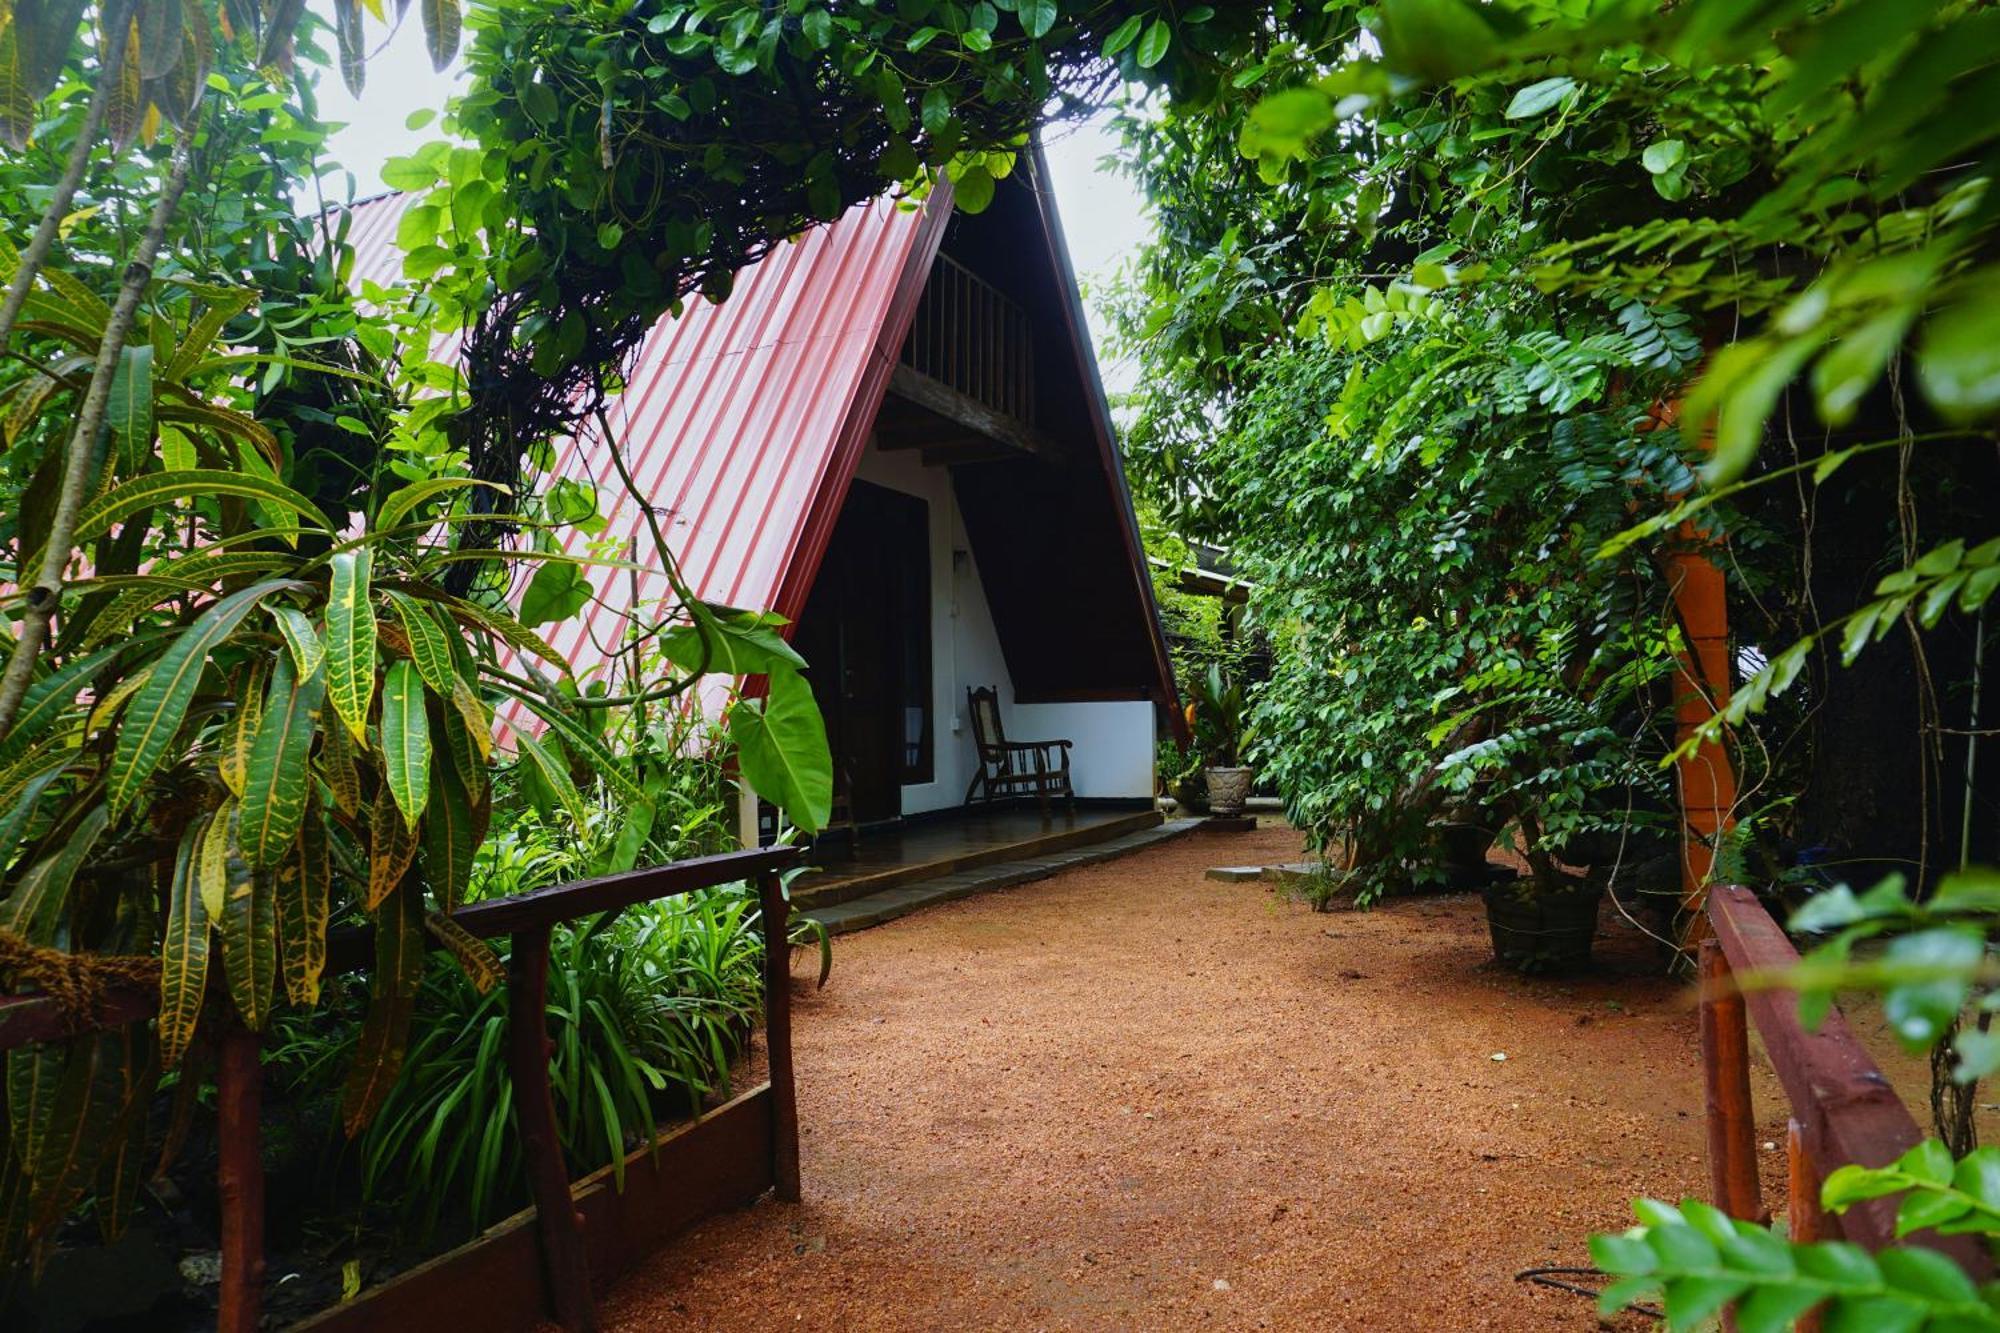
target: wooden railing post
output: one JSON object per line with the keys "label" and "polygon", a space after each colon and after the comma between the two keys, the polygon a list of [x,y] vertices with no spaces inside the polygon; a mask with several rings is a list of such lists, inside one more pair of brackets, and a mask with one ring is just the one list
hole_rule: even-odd
{"label": "wooden railing post", "polygon": [[[1829,1239],[1832,1230],[1821,1204],[1821,1180],[1806,1151],[1803,1130],[1797,1119],[1790,1119],[1787,1132],[1788,1198],[1788,1236],[1795,1244]],[[1823,1325],[1816,1310],[1800,1317],[1794,1327],[1796,1333],[1819,1333]]]}
{"label": "wooden railing post", "polygon": [[1763,1217],[1750,1084],[1747,1015],[1743,998],[1733,985],[1729,965],[1719,942],[1711,935],[1699,944],[1700,1034],[1704,1074],[1707,1141],[1714,1205],[1741,1220],[1761,1221]]}
{"label": "wooden railing post", "polygon": [[536,1212],[546,1293],[553,1319],[571,1333],[592,1333],[597,1325],[580,1217],[576,1211],[556,1123],[549,1065],[552,1049],[546,1026],[546,1001],[551,927],[541,922],[514,932],[509,967],[509,1061],[514,1103]]}
{"label": "wooden railing post", "polygon": [[790,1020],[790,951],[788,925],[789,906],[778,871],[766,869],[757,876],[765,943],[764,967],[767,1051],[773,1111],[772,1167],[775,1194],[784,1202],[800,1201],[798,1125]]}
{"label": "wooden railing post", "polygon": [[254,1333],[259,1327],[265,1270],[264,1202],[265,1184],[261,1161],[260,1124],[262,1083],[259,1035],[230,1019],[221,1038],[218,1065],[218,1199],[221,1224],[221,1267],[217,1333]]}

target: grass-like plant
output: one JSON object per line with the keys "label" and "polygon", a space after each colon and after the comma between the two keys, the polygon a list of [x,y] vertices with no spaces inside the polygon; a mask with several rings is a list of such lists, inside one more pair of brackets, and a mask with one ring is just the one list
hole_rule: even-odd
{"label": "grass-like plant", "polygon": [[[556,1121],[574,1177],[611,1165],[622,1188],[624,1159],[666,1123],[699,1107],[706,1097],[730,1094],[732,1067],[743,1056],[762,1007],[762,933],[755,891],[738,884],[641,906],[556,932],[547,1003]],[[402,1069],[376,1116],[354,1145],[364,1203],[389,1207],[419,1239],[477,1228],[524,1205],[527,1197],[506,1058],[505,991],[478,992],[458,969],[439,961],[426,971],[417,1027]],[[358,1020],[306,1030],[303,1018],[283,1042],[283,1059],[300,1071],[301,1093],[333,1085],[358,1035]],[[806,921],[792,931],[793,944],[819,946],[823,984],[829,959],[823,927]]]}

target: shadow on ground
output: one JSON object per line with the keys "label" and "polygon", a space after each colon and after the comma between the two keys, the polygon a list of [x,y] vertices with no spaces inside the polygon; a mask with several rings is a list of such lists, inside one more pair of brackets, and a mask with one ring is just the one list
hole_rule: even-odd
{"label": "shadow on ground", "polygon": [[1530,1265],[1582,1263],[1588,1231],[1627,1225],[1633,1195],[1679,1197],[1702,1188],[1699,1063],[1693,1011],[1686,988],[1658,977],[1648,942],[1607,915],[1597,975],[1526,982],[1491,967],[1479,900],[1467,895],[1406,900],[1372,912],[1315,914],[1257,885],[1205,882],[1209,865],[1297,859],[1296,834],[1267,829],[1230,838],[1197,835],[1112,863],[941,908],[841,940],[833,982],[822,994],[801,990],[795,1011],[806,1200],[720,1217],[665,1251],[612,1292],[606,1321],[616,1329],[1168,1329],[1596,1329],[1589,1301],[1514,1282]]}

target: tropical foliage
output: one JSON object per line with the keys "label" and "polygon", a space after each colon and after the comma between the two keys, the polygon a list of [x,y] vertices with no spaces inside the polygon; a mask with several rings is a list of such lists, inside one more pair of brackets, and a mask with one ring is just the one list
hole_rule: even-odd
{"label": "tropical foliage", "polygon": [[[5,7],[0,115],[22,176],[0,311],[16,629],[0,679],[0,827],[6,969],[84,1009],[103,981],[159,977],[163,1020],[9,1058],[7,1241],[44,1235],[85,1187],[127,1194],[154,1063],[184,1060],[222,1020],[257,1027],[318,993],[327,923],[349,912],[376,924],[371,1010],[347,1087],[356,1129],[391,1095],[432,933],[479,983],[494,957],[452,930],[494,784],[489,724],[500,721],[539,799],[584,831],[591,787],[647,809],[656,797],[608,743],[607,709],[673,698],[710,669],[770,678],[729,716],[744,773],[808,827],[825,815],[824,745],[795,661],[770,623],[680,598],[633,627],[631,692],[573,680],[533,627],[574,608],[579,587],[548,533],[594,509],[536,472],[548,441],[594,420],[639,335],[688,297],[723,298],[741,265],[854,201],[944,175],[976,210],[1044,112],[1090,105],[1127,80],[1163,94],[1131,130],[1163,231],[1127,313],[1158,390],[1134,437],[1163,516],[1193,536],[1244,525],[1280,665],[1257,727],[1294,812],[1384,885],[1421,872],[1423,828],[1454,800],[1491,814],[1548,857],[1652,807],[1661,673],[1676,650],[1655,555],[1685,542],[1754,557],[1758,531],[1739,516],[1777,478],[1804,493],[1885,458],[1907,494],[1912,457],[1988,445],[1999,398],[1992,120],[1952,112],[1992,101],[2000,15],[1978,0],[1520,0],[1185,6],[1154,0],[489,4],[470,15],[472,89],[397,182],[428,193],[412,212],[408,289],[346,296],[343,222],[268,223],[273,190],[310,178],[311,115],[282,74],[298,9],[146,5]],[[1925,1259],[1779,1247],[1697,1209],[1648,1209],[1649,1233],[1599,1245],[1602,1262],[1667,1291],[1679,1324],[1734,1298],[1778,1324],[1805,1295],[1917,1324],[1983,1326],[1976,1299]],[[2000,582],[1989,526],[1920,535],[1905,521],[1875,595],[1772,652],[1709,729],[1726,740],[1837,643],[1843,655],[1983,609]],[[1981,980],[1987,902],[1938,926],[1896,889],[1830,926],[1913,925],[1927,972],[1924,1029]],[[1983,1158],[1950,1172],[1930,1153],[1898,1166],[1893,1187],[1983,1201]],[[1773,424],[1811,410],[1832,435],[1779,461]],[[423,6],[434,58],[457,44],[456,8]],[[362,11],[339,0],[334,46],[355,67]],[[465,378],[429,359],[443,329],[464,332]]]}
{"label": "tropical foliage", "polygon": [[[75,8],[8,9],[0,38],[37,49],[29,96],[48,91],[56,113],[30,121],[31,153],[65,162],[65,188],[9,188],[9,230],[30,244],[0,243],[5,278],[5,537],[18,591],[0,686],[0,963],[15,984],[46,991],[87,1024],[110,983],[157,985],[159,1022],[9,1052],[0,1250],[44,1239],[86,1190],[130,1199],[158,1071],[198,1069],[220,1023],[256,1030],[322,999],[330,929],[347,920],[375,927],[367,1017],[343,1076],[347,1132],[367,1127],[397,1082],[432,945],[452,955],[474,992],[494,989],[501,959],[454,923],[492,814],[496,767],[510,759],[545,807],[582,840],[601,799],[625,812],[603,861],[632,865],[654,842],[666,753],[635,745],[702,673],[767,679],[763,695],[732,707],[728,735],[744,772],[806,828],[824,819],[829,784],[824,739],[793,654],[768,620],[686,601],[646,609],[632,628],[634,695],[579,681],[534,626],[576,611],[539,571],[619,562],[563,554],[549,534],[595,521],[595,496],[556,480],[519,496],[470,475],[449,421],[464,381],[433,357],[440,307],[407,288],[349,293],[345,216],[298,216],[289,191],[320,176],[310,97],[268,62],[292,47],[291,17],[163,6],[169,42],[155,47],[152,11],[116,4],[79,54]],[[469,545],[462,534],[471,497],[526,538],[506,548]],[[150,100],[134,136],[121,118],[131,85]],[[33,180],[34,160],[8,159],[15,180]],[[298,53],[314,55],[311,20],[298,29]],[[190,74],[189,102],[167,97]]]}
{"label": "tropical foliage", "polygon": [[[561,1140],[577,1178],[609,1165],[620,1178],[627,1153],[648,1140],[660,1118],[697,1109],[708,1094],[728,1091],[730,1068],[762,1007],[762,942],[754,893],[738,888],[657,903],[559,931],[552,952],[547,1013],[551,1039],[551,1079]],[[512,1126],[512,1085],[506,1063],[506,1005],[501,991],[481,991],[455,966],[434,961],[427,967],[418,1007],[424,1016],[380,1111],[355,1140],[363,1204],[391,1204],[420,1240],[449,1223],[458,1231],[476,1230],[523,1206],[527,1197],[521,1146]],[[330,1040],[322,1033],[303,1040],[286,1055],[300,1066],[292,1094],[309,1098],[350,1059],[360,1026],[349,1022]]]}

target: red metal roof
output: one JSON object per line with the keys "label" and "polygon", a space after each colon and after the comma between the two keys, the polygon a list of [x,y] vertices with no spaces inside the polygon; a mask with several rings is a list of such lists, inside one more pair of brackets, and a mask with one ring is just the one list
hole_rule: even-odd
{"label": "red metal roof", "polygon": [[[750,610],[797,613],[780,594],[802,553],[816,565],[818,552],[807,539],[816,507],[838,508],[950,208],[948,192],[939,190],[920,208],[884,199],[856,207],[834,224],[811,231],[739,274],[731,298],[719,305],[692,299],[680,317],[660,320],[635,357],[627,387],[607,412],[625,459],[658,518],[687,583],[703,599]],[[598,597],[580,616],[550,627],[550,641],[583,677],[617,648],[635,598],[641,605],[671,596],[664,572],[588,571]],[[656,564],[644,515],[626,494],[592,428],[559,445],[555,474],[593,483],[607,527],[595,538],[570,529],[563,548],[582,555],[593,542],[637,546],[638,564]],[[394,236],[408,196],[389,196],[357,206],[349,240],[357,249],[353,280],[395,281],[402,267]]]}
{"label": "red metal roof", "polygon": [[[626,388],[607,411],[624,458],[658,519],[688,586],[705,601],[796,618],[801,613],[953,210],[949,183],[939,180],[921,206],[877,199],[777,249],[738,275],[731,296],[721,306],[693,299],[680,317],[661,320],[634,358]],[[672,594],[654,552],[644,514],[625,492],[593,427],[558,445],[555,475],[593,483],[606,527],[594,538],[572,528],[562,539],[566,551],[635,552],[643,571],[587,570],[596,595],[578,616],[549,627],[548,638],[581,679],[599,672],[618,649],[636,605],[655,619]],[[1103,393],[1083,330],[1082,310],[1052,201],[1038,185],[1038,223],[1060,293],[1066,334],[1090,406],[1088,427],[1110,480],[1136,596],[1147,622],[1157,679],[1151,690],[1178,734],[1184,727]],[[387,196],[356,206],[349,238],[357,253],[352,280],[397,281],[403,264],[395,234],[410,197]],[[459,339],[452,335],[432,350],[438,361],[455,362]],[[1048,173],[1036,153],[1033,176],[1044,182]]]}

